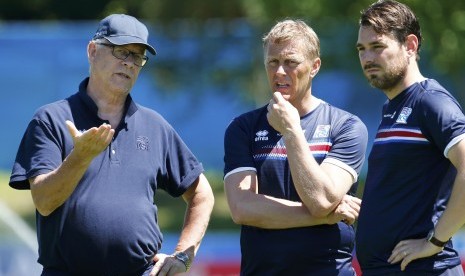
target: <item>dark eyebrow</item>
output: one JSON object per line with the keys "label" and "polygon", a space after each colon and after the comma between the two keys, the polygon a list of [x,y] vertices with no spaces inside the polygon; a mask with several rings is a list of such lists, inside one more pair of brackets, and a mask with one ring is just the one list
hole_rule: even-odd
{"label": "dark eyebrow", "polygon": [[[380,41],[373,41],[367,44],[369,46],[383,45],[387,45],[386,44]],[[356,46],[356,48],[363,47],[364,47],[361,43],[357,43]]]}

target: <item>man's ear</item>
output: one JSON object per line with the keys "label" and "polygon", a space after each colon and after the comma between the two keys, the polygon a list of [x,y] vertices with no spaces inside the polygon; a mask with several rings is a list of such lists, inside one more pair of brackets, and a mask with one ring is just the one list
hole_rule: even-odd
{"label": "man's ear", "polygon": [[314,78],[319,71],[319,70],[321,66],[321,59],[318,57],[314,59],[311,71],[311,77]]}
{"label": "man's ear", "polygon": [[96,43],[92,41],[91,40],[88,44],[87,49],[87,53],[89,61],[90,60],[94,58],[92,57],[94,57],[96,53],[97,47]]}
{"label": "man's ear", "polygon": [[410,55],[408,56],[413,56],[415,57],[417,55],[418,51],[419,42],[417,36],[413,34],[409,34],[406,38],[406,40],[405,44],[407,52]]}

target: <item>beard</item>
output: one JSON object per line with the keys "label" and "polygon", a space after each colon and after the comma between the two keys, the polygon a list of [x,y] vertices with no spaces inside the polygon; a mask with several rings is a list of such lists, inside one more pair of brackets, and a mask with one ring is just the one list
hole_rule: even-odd
{"label": "beard", "polygon": [[[366,76],[371,86],[382,90],[386,91],[390,90],[395,87],[403,80],[405,76],[407,71],[408,61],[398,57],[397,61],[393,62],[385,68],[384,73],[367,75]],[[373,67],[380,68],[382,67],[376,64],[370,65],[365,66],[365,70]]]}

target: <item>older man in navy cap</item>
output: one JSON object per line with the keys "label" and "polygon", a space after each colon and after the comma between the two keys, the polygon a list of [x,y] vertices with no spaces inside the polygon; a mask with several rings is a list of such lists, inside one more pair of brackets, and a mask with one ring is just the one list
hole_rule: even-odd
{"label": "older man in navy cap", "polygon": [[[156,51],[148,42],[148,31],[145,25],[132,16],[121,14],[113,14],[102,20],[95,35],[86,48],[90,65],[90,76],[82,81],[77,92],[66,99],[46,105],[38,109],[28,126],[21,142],[9,182],[10,186],[16,189],[30,189],[37,212],[37,222],[39,249],[39,263],[43,265],[43,275],[171,275],[188,270],[197,251],[208,224],[214,201],[212,190],[203,173],[203,167],[175,131],[158,113],[134,102],[129,94],[141,69],[147,62],[146,50],[155,55]],[[187,204],[184,226],[178,244],[171,255],[159,253],[162,242],[162,235],[158,225],[157,207],[152,199],[159,188],[164,190],[174,197],[182,196]]]}

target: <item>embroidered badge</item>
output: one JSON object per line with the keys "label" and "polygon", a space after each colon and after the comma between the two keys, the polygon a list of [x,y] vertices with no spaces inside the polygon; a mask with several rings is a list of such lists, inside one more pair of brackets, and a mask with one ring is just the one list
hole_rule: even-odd
{"label": "embroidered badge", "polygon": [[396,121],[396,123],[405,124],[407,124],[407,120],[408,118],[412,112],[412,108],[407,107],[403,107],[403,108]]}
{"label": "embroidered badge", "polygon": [[318,125],[314,133],[313,138],[325,138],[329,137],[330,127],[330,125]]}
{"label": "embroidered badge", "polygon": [[148,137],[144,136],[138,136],[136,140],[136,148],[139,150],[146,150],[146,152],[149,148],[149,141]]}

